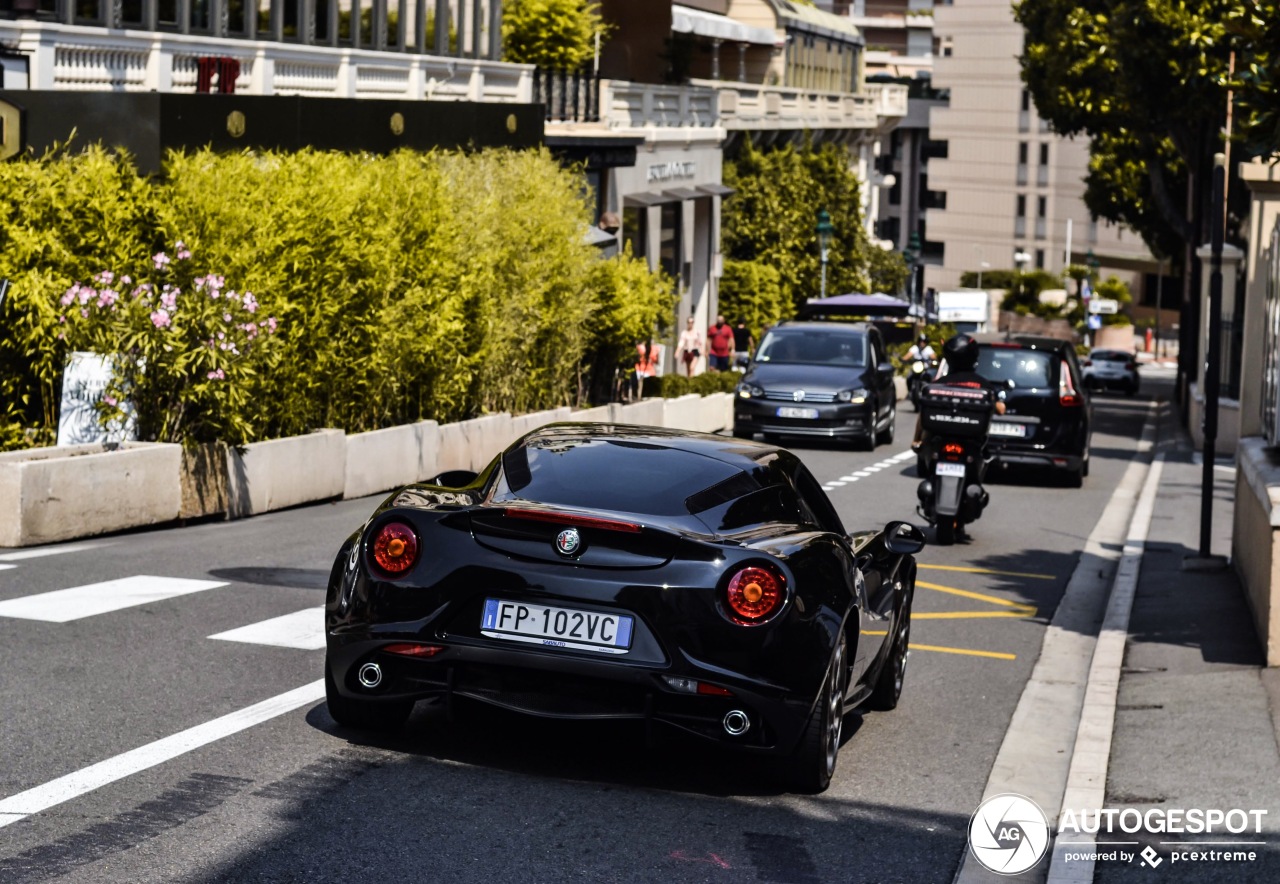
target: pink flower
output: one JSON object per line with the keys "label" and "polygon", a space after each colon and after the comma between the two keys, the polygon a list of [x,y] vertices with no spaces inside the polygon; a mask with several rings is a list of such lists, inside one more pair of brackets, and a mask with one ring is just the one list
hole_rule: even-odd
{"label": "pink flower", "polygon": [[69,306],[78,296],[81,287],[79,283],[76,283],[64,293],[60,300],[62,306]]}
{"label": "pink flower", "polygon": [[234,317],[229,313],[224,313],[222,317],[224,323],[230,323]]}
{"label": "pink flower", "polygon": [[275,317],[268,317],[266,323],[268,330],[268,334],[274,334],[277,329],[277,321]]}
{"label": "pink flower", "polygon": [[186,260],[191,257],[191,253],[182,241],[175,242],[176,256],[178,260]]}
{"label": "pink flower", "polygon": [[178,293],[177,290],[161,293],[160,300],[163,307],[169,311],[173,311],[176,307],[176,302]]}
{"label": "pink flower", "polygon": [[225,372],[221,369],[216,369],[218,370],[208,371],[207,378],[211,380],[221,380],[225,379]]}
{"label": "pink flower", "polygon": [[163,329],[171,326],[171,319],[167,310],[163,309],[159,309],[150,313],[150,318],[154,326],[158,329]]}
{"label": "pink flower", "polygon": [[106,404],[113,407],[117,405],[117,398],[107,395],[103,395],[103,400]]}
{"label": "pink flower", "polygon": [[60,315],[59,318],[59,323],[61,324],[65,324],[68,318],[64,315]]}
{"label": "pink flower", "polygon": [[104,289],[99,294],[97,304],[99,308],[110,306],[114,308],[114,306],[119,297],[118,293],[111,289]]}
{"label": "pink flower", "polygon": [[65,335],[65,333],[61,332],[59,332],[57,336],[58,341],[59,340],[64,341],[66,340]]}
{"label": "pink flower", "polygon": [[88,318],[89,314],[89,310],[86,308],[81,308],[79,312],[82,318]]}
{"label": "pink flower", "polygon": [[131,284],[133,280],[130,276],[126,274],[121,277],[121,282],[123,285],[127,285]]}
{"label": "pink flower", "polygon": [[243,307],[250,313],[255,313],[258,307],[258,302],[251,292],[246,292],[243,297]]}
{"label": "pink flower", "polygon": [[163,252],[158,252],[152,257],[155,269],[159,271],[165,269],[171,262],[168,256]]}
{"label": "pink flower", "polygon": [[216,336],[219,341],[224,340],[226,336],[224,332],[222,331],[218,331]]}
{"label": "pink flower", "polygon": [[91,298],[95,297],[97,294],[96,290],[88,287],[79,287],[77,298],[80,304],[83,305],[87,304]]}
{"label": "pink flower", "polygon": [[100,272],[93,277],[94,282],[100,285],[110,285],[114,280],[114,274],[110,271],[105,270]]}

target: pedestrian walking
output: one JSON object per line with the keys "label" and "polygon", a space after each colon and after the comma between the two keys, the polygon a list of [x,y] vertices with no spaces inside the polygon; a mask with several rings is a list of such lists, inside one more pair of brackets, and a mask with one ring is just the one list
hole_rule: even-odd
{"label": "pedestrian walking", "polygon": [[754,339],[743,318],[739,318],[733,330],[735,355],[734,362],[737,367],[745,368],[754,347]]}
{"label": "pedestrian walking", "polygon": [[710,358],[710,369],[716,371],[727,371],[731,366],[735,348],[735,340],[733,328],[725,321],[724,315],[717,315],[715,324],[708,331],[708,343]]}
{"label": "pedestrian walking", "polygon": [[702,337],[696,329],[694,317],[690,316],[686,322],[686,327],[680,334],[677,347],[677,358],[685,366],[687,376],[692,378],[697,360],[701,357],[703,348]]}

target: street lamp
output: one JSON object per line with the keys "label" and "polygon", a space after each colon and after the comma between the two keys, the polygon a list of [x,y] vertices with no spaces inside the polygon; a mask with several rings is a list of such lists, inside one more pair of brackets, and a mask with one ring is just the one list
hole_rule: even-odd
{"label": "street lamp", "polygon": [[825,208],[818,212],[816,230],[820,248],[821,276],[821,287],[820,298],[826,298],[826,283],[830,241],[833,233],[833,227],[829,213]]}
{"label": "street lamp", "polygon": [[1019,274],[1023,273],[1026,265],[1030,262],[1031,258],[1029,253],[1019,247],[1014,254],[1013,259]]}
{"label": "street lamp", "polygon": [[1091,249],[1089,249],[1086,256],[1086,264],[1090,270],[1091,276],[1096,277],[1101,264],[1099,260]]}
{"label": "street lamp", "polygon": [[918,279],[922,249],[918,231],[913,231],[910,235],[907,248],[903,254],[904,259],[908,266],[909,271],[908,300],[912,307],[916,306],[919,290]]}

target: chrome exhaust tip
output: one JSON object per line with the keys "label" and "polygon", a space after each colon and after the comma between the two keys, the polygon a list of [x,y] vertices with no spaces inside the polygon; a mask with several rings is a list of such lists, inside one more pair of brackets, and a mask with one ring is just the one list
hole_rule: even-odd
{"label": "chrome exhaust tip", "polygon": [[358,674],[358,679],[361,685],[369,689],[373,689],[379,686],[383,677],[382,671],[379,665],[375,663],[369,662],[360,667]]}
{"label": "chrome exhaust tip", "polygon": [[726,714],[723,720],[723,726],[725,731],[728,735],[736,737],[744,734],[750,729],[751,723],[747,714],[740,710],[732,710]]}

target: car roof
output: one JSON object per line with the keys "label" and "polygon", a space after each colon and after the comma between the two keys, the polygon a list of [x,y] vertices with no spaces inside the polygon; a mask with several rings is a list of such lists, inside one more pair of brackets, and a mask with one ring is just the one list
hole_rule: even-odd
{"label": "car roof", "polygon": [[788,320],[777,323],[769,330],[781,328],[793,330],[829,331],[834,328],[865,332],[870,328],[871,324],[867,321],[861,320],[851,322],[839,320],[830,321],[824,320]]}
{"label": "car roof", "polygon": [[1074,350],[1074,344],[1070,341],[1064,339],[1047,336],[1017,334],[1013,335],[988,333],[974,336],[980,345],[992,345],[1020,347],[1030,349],[1055,351],[1062,353]]}
{"label": "car roof", "polygon": [[719,435],[655,427],[593,422],[559,422],[546,425],[526,435],[519,444],[527,444],[534,441],[575,440],[626,440],[646,443],[651,446],[683,451],[708,457],[743,470],[750,470],[775,458],[782,449],[775,445]]}

